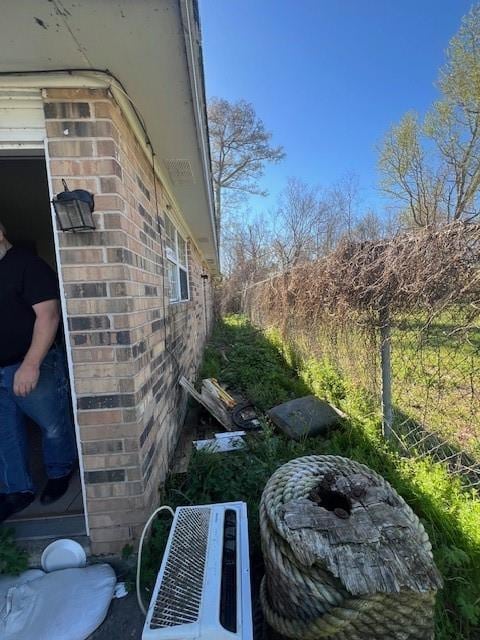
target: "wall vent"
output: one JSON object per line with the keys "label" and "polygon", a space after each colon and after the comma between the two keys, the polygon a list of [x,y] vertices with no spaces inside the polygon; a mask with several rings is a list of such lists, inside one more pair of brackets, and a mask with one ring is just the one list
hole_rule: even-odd
{"label": "wall vent", "polygon": [[183,184],[194,184],[195,181],[190,161],[186,159],[165,159],[164,161],[171,179],[174,184],[182,185]]}

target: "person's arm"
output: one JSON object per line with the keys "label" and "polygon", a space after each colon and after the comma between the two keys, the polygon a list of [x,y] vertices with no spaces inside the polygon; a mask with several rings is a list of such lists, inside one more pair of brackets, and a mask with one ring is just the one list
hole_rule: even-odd
{"label": "person's arm", "polygon": [[48,300],[33,305],[32,307],[36,315],[31,345],[21,365],[15,375],[13,388],[15,395],[26,397],[36,386],[38,381],[40,365],[49,350],[55,339],[60,319],[58,300]]}

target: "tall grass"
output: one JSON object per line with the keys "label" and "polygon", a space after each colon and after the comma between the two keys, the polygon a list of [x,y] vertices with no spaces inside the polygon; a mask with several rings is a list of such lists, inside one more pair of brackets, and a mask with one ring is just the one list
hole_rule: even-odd
{"label": "tall grass", "polygon": [[[187,476],[171,478],[165,487],[163,501],[173,505],[245,500],[248,505],[253,567],[260,563],[258,520],[258,505],[263,488],[274,470],[289,460],[308,454],[333,454],[346,456],[365,464],[383,475],[411,506],[424,523],[433,545],[435,560],[444,578],[445,586],[438,596],[436,614],[436,640],[478,640],[480,636],[480,504],[475,493],[463,492],[460,484],[449,476],[443,468],[427,460],[418,461],[402,458],[388,447],[381,436],[379,415],[374,400],[365,393],[352,388],[329,361],[301,357],[292,346],[284,343],[275,329],[260,333],[241,316],[229,316],[217,326],[205,355],[202,376],[216,377],[243,392],[262,410],[293,397],[307,393],[314,393],[335,403],[350,416],[342,428],[331,432],[327,438],[304,439],[300,442],[294,442],[275,432],[266,424],[260,434],[249,436],[247,449],[223,455],[199,452],[194,455]],[[147,583],[153,581],[162,553],[167,530],[165,523],[159,519],[145,556],[144,569]]]}

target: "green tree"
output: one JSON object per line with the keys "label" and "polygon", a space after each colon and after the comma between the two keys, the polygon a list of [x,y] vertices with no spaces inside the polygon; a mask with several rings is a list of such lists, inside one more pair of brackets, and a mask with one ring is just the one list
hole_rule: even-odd
{"label": "green tree", "polygon": [[407,113],[388,133],[380,149],[380,167],[382,174],[382,189],[402,208],[404,217],[413,225],[423,226],[457,220],[470,220],[479,214],[480,170],[480,5],[476,4],[464,18],[459,31],[450,42],[447,52],[447,63],[440,72],[438,84],[441,96],[422,121],[414,112]]}

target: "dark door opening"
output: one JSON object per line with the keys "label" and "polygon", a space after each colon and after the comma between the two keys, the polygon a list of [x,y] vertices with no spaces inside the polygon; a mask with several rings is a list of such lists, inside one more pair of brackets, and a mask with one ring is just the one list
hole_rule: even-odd
{"label": "dark door opening", "polygon": [[[0,219],[7,229],[9,241],[15,246],[20,246],[28,249],[46,261],[58,273],[55,250],[45,158],[41,156],[0,156]],[[81,535],[85,533],[85,520],[80,476],[77,470],[65,495],[56,502],[49,505],[42,505],[38,498],[46,481],[42,455],[40,429],[31,421],[28,428],[30,468],[37,490],[37,499],[26,509],[6,520],[5,525],[16,529],[17,538],[41,538]]]}

